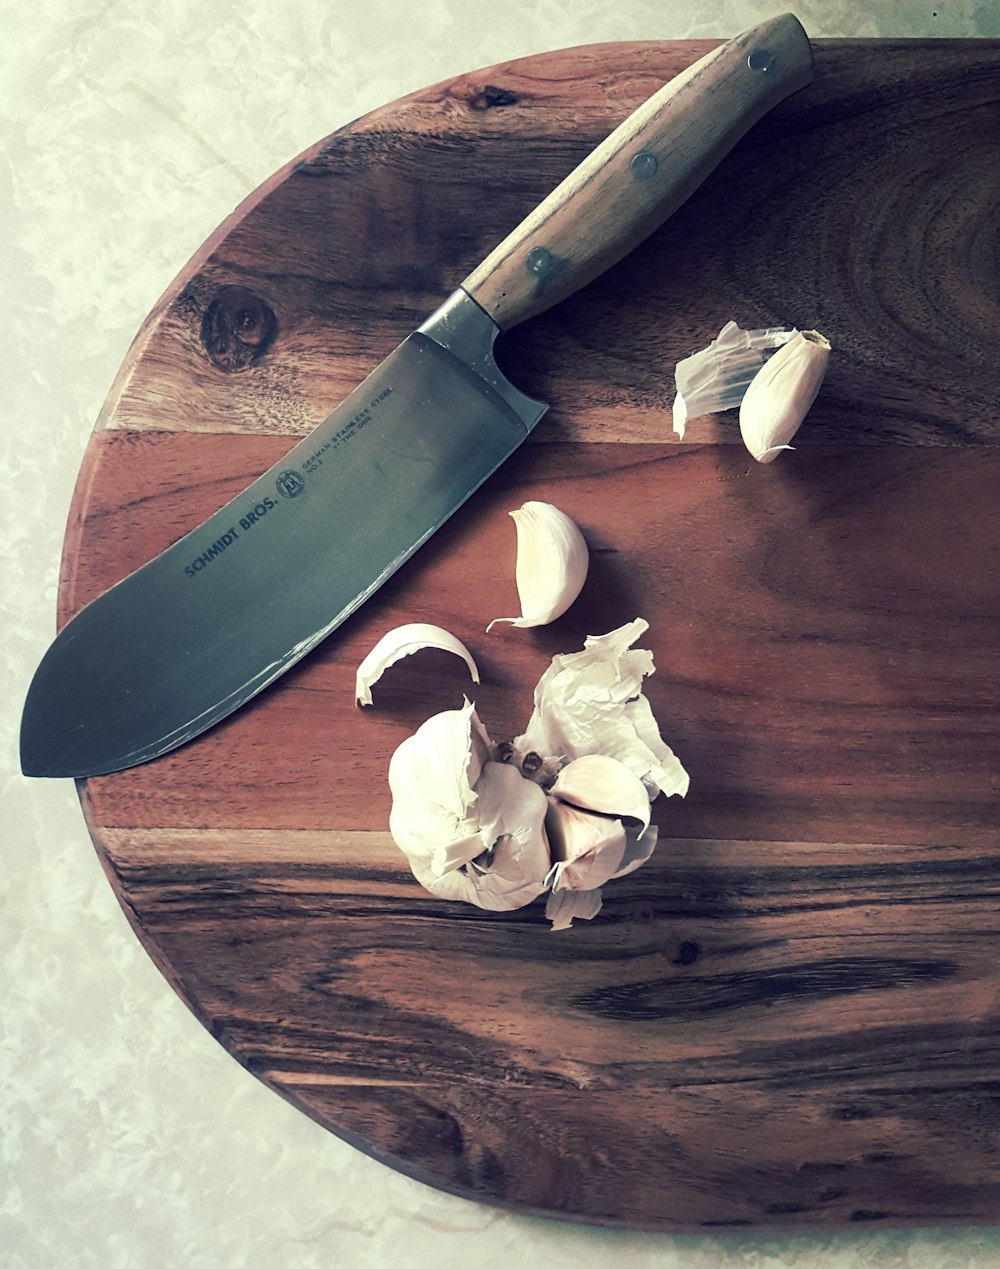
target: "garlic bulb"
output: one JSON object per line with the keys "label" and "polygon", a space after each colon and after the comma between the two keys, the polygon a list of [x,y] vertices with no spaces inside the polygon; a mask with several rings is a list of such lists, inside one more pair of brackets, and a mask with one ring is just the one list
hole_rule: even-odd
{"label": "garlic bulb", "polygon": [[799,332],[760,369],[747,389],[740,407],[740,429],[745,444],[755,459],[763,464],[773,461],[782,450],[792,448],[788,443],[796,433],[818,392],[826,372],[831,347],[824,335],[812,330]]}
{"label": "garlic bulb", "polygon": [[563,614],[578,596],[585,582],[589,566],[589,554],[585,539],[576,523],[562,511],[549,503],[531,500],[509,514],[515,521],[517,540],[515,581],[521,606],[521,615],[515,618],[501,617],[490,622],[487,631],[500,621],[519,628],[534,627],[550,623]]}
{"label": "garlic bulb", "polygon": [[684,795],[689,784],[686,771],[661,737],[642,689],[643,678],[654,671],[651,653],[631,646],[649,625],[640,618],[606,635],[588,637],[582,652],[554,658],[535,689],[535,707],[526,732],[514,741],[494,745],[471,703],[433,716],[397,748],[388,766],[392,801],[389,828],[418,882],[437,896],[496,910],[521,908],[548,890],[546,914],[554,929],[568,929],[575,919],[591,920],[602,908],[601,886],[640,867],[652,854],[658,839],[649,804],[661,792]]}
{"label": "garlic bulb", "polygon": [[772,351],[788,342],[797,332],[793,329],[776,328],[743,330],[733,321],[729,320],[709,346],[678,362],[675,368],[676,395],[673,406],[673,431],[683,440],[688,417],[720,412],[739,405],[750,383]]}
{"label": "garlic bulb", "polygon": [[372,705],[371,688],[388,668],[404,657],[425,648],[435,648],[454,653],[466,662],[474,683],[479,683],[479,673],[472,655],[460,640],[442,627],[425,623],[409,623],[394,628],[383,635],[362,661],[356,673],[355,696],[357,705]]}
{"label": "garlic bulb", "polygon": [[650,706],[642,691],[643,678],[655,672],[651,652],[630,647],[648,628],[648,622],[637,619],[608,634],[588,637],[581,652],[555,656],[535,688],[533,712],[525,732],[513,742],[518,756],[531,752],[543,755],[559,755],[568,760],[591,754],[604,754],[619,760],[641,778],[651,800],[661,793],[684,796],[690,783],[686,770],[661,737]]}

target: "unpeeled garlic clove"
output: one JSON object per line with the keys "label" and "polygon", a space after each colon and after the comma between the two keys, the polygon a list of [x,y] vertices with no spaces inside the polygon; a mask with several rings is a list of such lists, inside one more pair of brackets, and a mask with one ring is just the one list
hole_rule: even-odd
{"label": "unpeeled garlic clove", "polygon": [[[556,883],[556,878],[550,873],[551,886],[546,905],[545,916],[551,921],[553,932],[571,927],[574,919],[591,920],[600,912],[603,903],[601,887],[595,886],[579,889]],[[642,831],[638,826],[625,828],[625,847],[618,866],[607,880],[620,878],[637,869],[651,857],[657,841],[658,830],[656,825],[650,825]],[[547,816],[547,828],[551,828],[551,819]],[[567,879],[565,875],[558,880],[564,883]],[[596,871],[590,877],[598,875]]]}
{"label": "unpeeled garlic clove", "polygon": [[373,701],[371,689],[387,669],[404,657],[426,648],[435,648],[450,652],[462,658],[468,667],[474,683],[479,683],[479,673],[472,655],[458,638],[440,626],[426,623],[408,623],[392,629],[383,635],[359,665],[356,675],[355,696],[357,705],[371,705]]}
{"label": "unpeeled garlic clove", "polygon": [[545,824],[553,861],[548,880],[553,890],[567,889],[588,890],[597,889],[615,875],[621,865],[626,845],[626,830],[621,820],[608,815],[594,814],[550,795]]}
{"label": "unpeeled garlic clove", "polygon": [[424,812],[416,818],[423,820],[432,807],[449,839],[456,836],[460,827],[468,821],[476,800],[475,786],[489,757],[491,742],[472,704],[467,699],[462,709],[445,711],[431,717],[399,745],[390,759],[388,777],[394,808],[402,815],[409,806]]}
{"label": "unpeeled garlic clove", "polygon": [[577,598],[585,582],[589,566],[589,552],[584,537],[576,523],[565,513],[551,504],[539,501],[530,501],[510,513],[515,522],[517,537],[517,553],[515,580],[521,607],[521,615],[515,618],[499,617],[489,623],[488,631],[499,622],[508,623],[521,629],[548,624],[563,614]]}
{"label": "unpeeled garlic clove", "polygon": [[640,777],[622,762],[603,753],[583,755],[570,762],[559,771],[550,789],[552,796],[583,810],[639,821],[644,829],[649,825],[651,813],[649,794]]}
{"label": "unpeeled garlic clove", "polygon": [[762,463],[772,462],[782,450],[791,448],[789,442],[795,434],[816,397],[826,372],[831,346],[827,339],[817,331],[800,331],[759,370],[747,389],[740,407],[740,429],[745,445],[756,460]]}
{"label": "unpeeled garlic clove", "polygon": [[793,329],[775,328],[743,330],[733,321],[728,321],[710,345],[679,361],[675,368],[676,395],[673,406],[673,429],[680,439],[684,438],[688,418],[725,411],[739,405],[750,383],[772,351],[788,342],[797,332]]}

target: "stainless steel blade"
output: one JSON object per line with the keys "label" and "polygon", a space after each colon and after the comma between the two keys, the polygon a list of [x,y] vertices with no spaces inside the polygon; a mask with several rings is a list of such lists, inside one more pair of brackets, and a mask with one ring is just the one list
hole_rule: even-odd
{"label": "stainless steel blade", "polygon": [[510,385],[492,359],[496,323],[460,289],[419,330],[405,340],[331,415],[277,464],[199,527],[82,610],[58,635],[36,672],[26,701],[21,732],[21,770],[35,776],[82,776],[106,773],[146,762],[194,738],[257,694],[335,629],[409,557],[521,443],[547,408]]}

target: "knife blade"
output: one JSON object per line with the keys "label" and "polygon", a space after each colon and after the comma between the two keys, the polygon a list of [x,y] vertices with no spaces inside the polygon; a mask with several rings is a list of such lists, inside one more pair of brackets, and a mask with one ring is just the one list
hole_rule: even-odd
{"label": "knife blade", "polygon": [[811,82],[813,61],[808,38],[796,18],[786,13],[720,45],[664,86],[617,128],[463,281],[449,298],[302,441],[214,515],[81,610],[59,633],[38,666],[25,700],[21,731],[21,766],[26,776],[81,777],[104,774],[149,761],[198,736],[263,690],[341,624],[449,518],[528,436],[548,406],[524,394],[502,374],[492,355],[498,334],[560,302],[626,255],[687,199],[753,124],[777,103]]}

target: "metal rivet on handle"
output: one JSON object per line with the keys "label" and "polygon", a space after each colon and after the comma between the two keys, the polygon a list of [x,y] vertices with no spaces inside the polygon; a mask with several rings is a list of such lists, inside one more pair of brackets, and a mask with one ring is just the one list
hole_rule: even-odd
{"label": "metal rivet on handle", "polygon": [[526,266],[529,272],[537,276],[544,274],[549,270],[552,262],[552,257],[550,252],[547,248],[539,246],[531,249],[526,258]]}
{"label": "metal rivet on handle", "polygon": [[747,64],[750,70],[756,73],[764,73],[772,68],[774,61],[774,56],[771,51],[765,48],[760,48],[752,50],[747,59]]}
{"label": "metal rivet on handle", "polygon": [[651,178],[657,170],[658,162],[655,155],[649,151],[640,151],[634,155],[630,163],[630,169],[635,179],[644,180]]}

